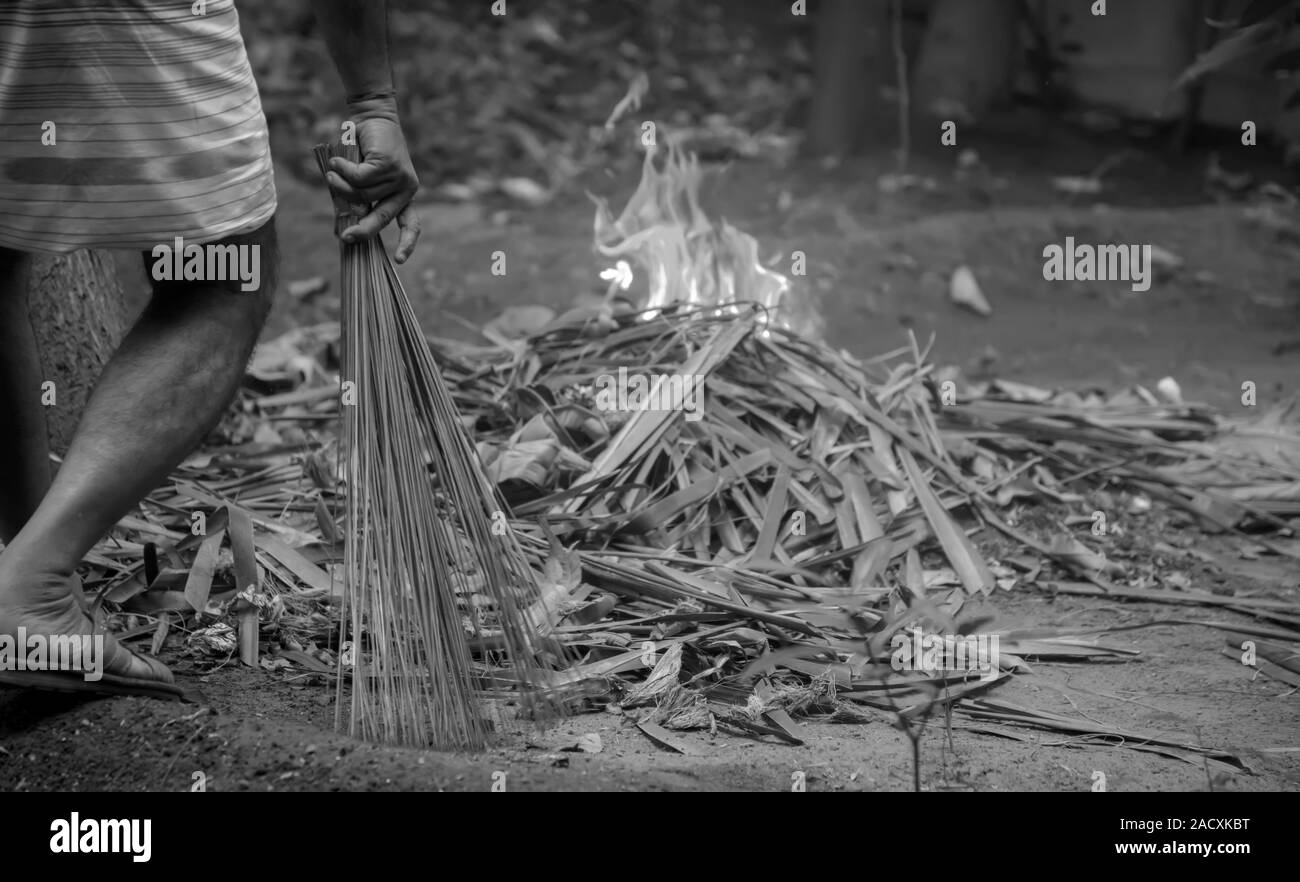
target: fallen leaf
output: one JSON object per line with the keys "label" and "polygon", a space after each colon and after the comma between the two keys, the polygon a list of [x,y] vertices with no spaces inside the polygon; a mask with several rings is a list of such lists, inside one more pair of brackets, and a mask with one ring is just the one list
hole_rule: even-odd
{"label": "fallen leaf", "polygon": [[531,179],[523,177],[511,177],[502,179],[499,184],[501,191],[512,198],[531,207],[541,206],[550,200],[551,196],[549,191]]}
{"label": "fallen leaf", "polygon": [[493,332],[509,340],[519,339],[537,334],[555,319],[555,312],[548,307],[537,305],[510,306],[484,326],[484,332]]}
{"label": "fallen leaf", "polygon": [[1056,560],[1085,575],[1102,572],[1110,574],[1120,574],[1124,572],[1123,567],[1110,561],[1102,554],[1092,550],[1072,536],[1056,535],[1047,549]]}
{"label": "fallen leaf", "polygon": [[971,270],[965,266],[961,266],[954,273],[950,281],[950,299],[952,303],[964,307],[981,316],[987,317],[992,314],[992,309],[980,288]]}

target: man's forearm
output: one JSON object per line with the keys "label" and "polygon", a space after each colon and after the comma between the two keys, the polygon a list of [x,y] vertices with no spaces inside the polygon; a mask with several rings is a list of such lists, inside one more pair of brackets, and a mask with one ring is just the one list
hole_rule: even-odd
{"label": "man's forearm", "polygon": [[348,100],[392,91],[393,83],[388,52],[386,0],[316,0],[313,4],[330,53],[345,88]]}

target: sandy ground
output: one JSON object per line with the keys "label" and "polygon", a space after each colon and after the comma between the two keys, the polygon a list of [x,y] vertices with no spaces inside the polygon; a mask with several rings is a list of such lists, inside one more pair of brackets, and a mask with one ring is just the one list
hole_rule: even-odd
{"label": "sandy ground", "polygon": [[[765,258],[801,249],[808,254],[809,276],[797,280],[801,296],[815,297],[831,343],[869,356],[936,333],[935,361],[960,365],[971,377],[995,373],[1042,385],[1117,386],[1175,376],[1187,397],[1237,409],[1241,381],[1257,382],[1262,406],[1295,393],[1300,369],[1300,268],[1295,246],[1252,234],[1237,205],[1208,202],[1199,190],[1199,158],[1172,165],[1153,155],[1122,165],[1108,207],[1065,205],[1050,187],[1050,175],[1087,173],[1111,147],[1043,142],[1031,151],[1005,144],[980,147],[1006,165],[957,181],[951,155],[919,158],[915,171],[936,178],[937,192],[883,196],[874,185],[884,161],[862,160],[831,171],[802,164],[779,175],[764,167],[738,165],[710,184],[704,205],[758,236]],[[92,700],[0,690],[0,789],[189,790],[198,772],[211,790],[489,789],[496,780],[512,790],[789,790],[800,771],[809,790],[904,790],[912,788],[911,746],[884,714],[861,726],[807,721],[804,747],[725,734],[686,733],[695,755],[674,755],[654,745],[623,715],[604,711],[578,716],[548,730],[505,733],[490,753],[472,757],[369,745],[334,732],[333,687],[231,664],[199,678],[207,704],[186,706],[136,699]],[[1028,729],[989,735],[956,718],[950,746],[940,721],[922,739],[921,783],[930,790],[1089,790],[1098,770],[1111,790],[1300,790],[1297,699],[1284,684],[1252,676],[1225,648],[1223,631],[1199,625],[1162,625],[1112,634],[1107,642],[1142,653],[1118,664],[1042,664],[997,690],[997,697],[1112,724],[1167,731],[1238,756],[1244,769],[1228,770]],[[600,285],[591,248],[591,203],[578,196],[541,212],[426,204],[424,248],[402,272],[431,334],[469,335],[451,313],[477,325],[511,304],[541,303],[562,309]],[[1042,247],[1068,235],[1091,241],[1154,242],[1184,258],[1185,268],[1141,295],[1118,283],[1046,283],[1042,277]],[[1007,625],[1107,626],[1176,619],[1238,623],[1245,619],[1213,610],[1046,596],[1029,589],[991,599],[992,611]],[[282,174],[280,225],[285,282],[333,272],[328,199],[317,187]],[[1218,562],[1195,571],[1194,586],[1296,599],[1300,580],[1275,558],[1242,560],[1235,540],[1217,536]],[[945,278],[962,263],[974,270],[995,310],[991,318],[974,317],[947,304]],[[327,297],[297,304],[282,297],[268,333],[334,315]],[[595,732],[604,746],[597,755],[564,751],[580,734]],[[627,196],[634,179],[592,180],[594,192]],[[1149,540],[1211,547],[1195,532],[1148,535]],[[505,278],[490,275],[491,253],[506,249],[511,269]],[[128,286],[141,285],[136,261],[124,258]],[[1006,190],[989,182],[1010,174]]]}

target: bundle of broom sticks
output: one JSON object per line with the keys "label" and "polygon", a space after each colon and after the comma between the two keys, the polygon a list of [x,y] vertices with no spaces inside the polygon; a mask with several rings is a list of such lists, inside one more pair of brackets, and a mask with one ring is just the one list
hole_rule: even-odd
{"label": "bundle of broom sticks", "polygon": [[[539,593],[536,578],[511,530],[503,529],[505,508],[484,473],[382,241],[378,237],[341,245],[342,433],[339,447],[346,499],[343,627],[349,631],[352,657],[350,734],[370,740],[442,749],[481,749],[489,731],[479,701],[487,682],[487,665],[474,659],[475,646],[503,647],[517,699],[533,713],[541,709],[547,679],[536,615]],[[314,151],[323,176],[333,156],[359,161],[356,146],[320,145]],[[360,219],[368,208],[335,199],[336,234]],[[344,670],[340,671],[338,715],[342,724]]]}

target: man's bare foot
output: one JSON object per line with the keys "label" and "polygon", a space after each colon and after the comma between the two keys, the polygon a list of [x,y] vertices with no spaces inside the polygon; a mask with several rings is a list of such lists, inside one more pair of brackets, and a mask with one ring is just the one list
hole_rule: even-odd
{"label": "man's bare foot", "polygon": [[[172,683],[174,679],[169,669],[159,660],[139,656],[122,646],[103,627],[98,627],[76,601],[73,578],[54,574],[48,574],[14,581],[0,581],[0,635],[18,639],[20,626],[27,638],[37,635],[62,638],[83,636],[100,638],[93,643],[96,655],[86,661],[97,669],[102,659],[102,673],[133,679]],[[21,653],[25,648],[19,644],[15,649]],[[0,573],[0,580],[8,578]]]}

